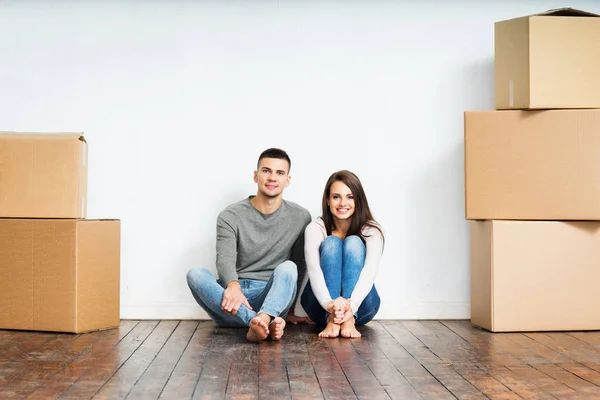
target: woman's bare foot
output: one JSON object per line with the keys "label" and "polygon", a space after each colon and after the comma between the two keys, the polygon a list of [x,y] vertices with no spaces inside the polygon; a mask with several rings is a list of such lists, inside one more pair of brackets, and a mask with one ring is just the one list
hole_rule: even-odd
{"label": "woman's bare foot", "polygon": [[284,330],[286,323],[284,319],[280,317],[275,317],[273,321],[270,326],[270,336],[272,340],[280,340],[284,334]]}
{"label": "woman's bare foot", "polygon": [[353,316],[352,318],[347,321],[343,322],[341,325],[341,333],[342,337],[349,338],[360,338],[361,336],[360,331],[359,333],[355,326],[355,320]]}
{"label": "woman's bare foot", "polygon": [[264,313],[260,313],[251,320],[249,326],[249,330],[247,334],[247,340],[252,341],[261,341],[267,338],[269,334],[269,328],[270,316]]}
{"label": "woman's bare foot", "polygon": [[333,316],[334,315],[330,314],[327,321],[327,325],[325,329],[318,334],[319,337],[326,338],[334,338],[339,336],[340,332],[340,325],[333,322]]}

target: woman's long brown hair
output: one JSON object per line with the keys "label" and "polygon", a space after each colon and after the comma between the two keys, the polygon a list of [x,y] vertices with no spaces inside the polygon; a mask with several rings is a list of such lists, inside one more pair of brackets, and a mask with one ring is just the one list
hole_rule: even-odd
{"label": "woman's long brown hair", "polygon": [[378,229],[385,243],[383,231],[374,219],[369,207],[367,198],[360,179],[353,173],[347,170],[342,170],[334,173],[329,177],[324,190],[322,200],[322,218],[324,222],[328,237],[335,228],[333,216],[328,205],[328,201],[330,194],[331,187],[335,181],[342,181],[351,191],[354,197],[355,210],[352,219],[347,235],[358,235],[364,242],[364,236],[361,229],[366,225]]}

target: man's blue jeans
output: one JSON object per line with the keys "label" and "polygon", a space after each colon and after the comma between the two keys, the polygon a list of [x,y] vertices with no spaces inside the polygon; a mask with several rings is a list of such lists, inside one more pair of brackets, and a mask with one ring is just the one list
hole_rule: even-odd
{"label": "man's blue jeans", "polygon": [[[320,263],[328,290],[332,299],[340,297],[350,298],[364,266],[366,251],[365,245],[358,236],[352,235],[343,240],[330,234],[320,245]],[[314,295],[309,282],[308,282],[301,296],[301,303],[308,316],[316,323],[320,325],[326,325],[329,312],[323,309]],[[374,318],[379,309],[380,303],[380,298],[374,285],[355,313],[355,325],[364,325]]]}
{"label": "man's blue jeans", "polygon": [[276,267],[269,281],[264,281],[244,279],[239,280],[243,294],[245,295],[253,310],[248,309],[244,304],[240,306],[235,316],[225,313],[221,308],[222,301],[225,288],[206,268],[195,268],[188,271],[187,276],[188,285],[194,297],[199,304],[219,326],[228,327],[236,327],[249,326],[250,322],[260,311],[274,317],[285,317],[292,305],[296,294],[297,280],[297,268],[295,263],[291,261],[286,261]]}

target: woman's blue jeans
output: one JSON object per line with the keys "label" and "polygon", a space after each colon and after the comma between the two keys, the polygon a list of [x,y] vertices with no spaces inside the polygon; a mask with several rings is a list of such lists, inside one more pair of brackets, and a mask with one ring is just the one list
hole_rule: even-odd
{"label": "woman's blue jeans", "polygon": [[[358,236],[352,235],[343,240],[336,236],[330,235],[322,242],[319,249],[320,255],[320,263],[328,290],[332,300],[339,297],[350,298],[364,266],[366,254],[366,249],[364,244]],[[313,293],[309,280],[301,296],[301,303],[308,316],[316,323],[320,325],[326,325],[329,312],[323,309]],[[374,285],[355,313],[356,325],[364,325],[374,318],[379,309],[380,303],[380,298]]]}

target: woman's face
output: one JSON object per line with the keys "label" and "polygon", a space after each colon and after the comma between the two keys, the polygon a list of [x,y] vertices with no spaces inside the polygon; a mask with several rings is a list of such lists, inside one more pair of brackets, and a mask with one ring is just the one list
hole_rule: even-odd
{"label": "woman's face", "polygon": [[345,185],[342,181],[335,181],[330,188],[328,200],[328,206],[334,218],[341,220],[350,219],[354,213],[355,209],[354,197],[349,187]]}

